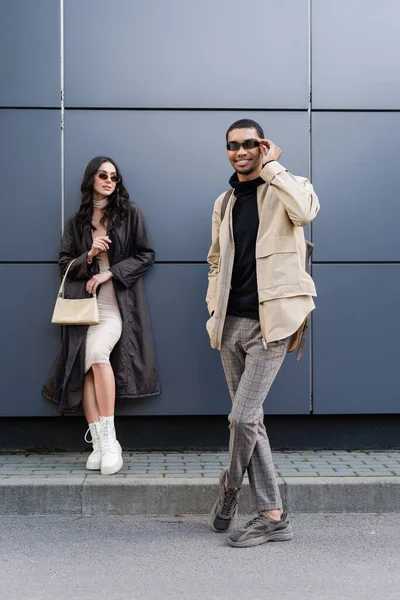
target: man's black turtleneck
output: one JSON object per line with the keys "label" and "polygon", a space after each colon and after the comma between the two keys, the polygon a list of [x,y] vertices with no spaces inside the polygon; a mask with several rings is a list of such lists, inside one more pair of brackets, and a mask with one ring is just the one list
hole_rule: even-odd
{"label": "man's black turtleneck", "polygon": [[235,247],[234,265],[232,274],[231,287],[227,312],[231,315],[259,319],[255,251],[259,222],[257,199],[257,187],[265,182],[261,177],[248,181],[240,182],[236,172],[231,178],[229,183],[234,189],[236,200],[233,209],[233,231]]}

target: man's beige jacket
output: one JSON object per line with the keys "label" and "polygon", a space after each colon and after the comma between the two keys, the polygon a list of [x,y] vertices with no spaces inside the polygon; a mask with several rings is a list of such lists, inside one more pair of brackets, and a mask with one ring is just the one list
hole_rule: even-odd
{"label": "man's beige jacket", "polygon": [[[257,187],[257,198],[260,223],[256,243],[256,262],[260,324],[264,340],[266,344],[294,335],[299,330],[307,316],[315,307],[312,297],[317,295],[314,282],[306,270],[306,248],[303,227],[314,219],[319,210],[319,202],[311,184],[306,178],[293,176],[280,163],[273,161],[264,166],[260,176],[267,182]],[[206,299],[210,316],[206,325],[212,348],[221,349],[222,336],[229,298],[235,252],[232,222],[232,211],[236,198],[232,195],[227,205],[224,217],[221,224],[221,208],[225,192],[216,199],[212,219],[212,243],[207,259],[210,266],[208,278],[208,287]]]}

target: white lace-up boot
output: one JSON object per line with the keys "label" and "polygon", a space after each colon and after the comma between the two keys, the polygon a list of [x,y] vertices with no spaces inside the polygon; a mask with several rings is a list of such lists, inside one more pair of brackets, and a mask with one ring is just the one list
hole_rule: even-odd
{"label": "white lace-up boot", "polygon": [[[99,430],[100,426],[100,421],[91,423],[90,423],[87,431],[84,438],[87,443],[92,444],[93,450],[89,456],[86,463],[86,469],[91,470],[100,470],[101,466],[101,451]],[[88,439],[89,432],[91,436],[91,440]]]}
{"label": "white lace-up boot", "polygon": [[100,417],[100,424],[99,428],[101,452],[101,475],[109,475],[114,474],[121,470],[123,465],[122,450],[120,445],[116,438],[114,423],[114,416],[108,417]]}

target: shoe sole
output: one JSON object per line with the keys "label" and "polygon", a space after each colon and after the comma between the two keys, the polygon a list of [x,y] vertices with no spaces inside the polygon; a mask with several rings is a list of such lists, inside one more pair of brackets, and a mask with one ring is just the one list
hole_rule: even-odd
{"label": "shoe sole", "polygon": [[101,469],[101,463],[93,463],[93,465],[86,463],[86,469],[92,471],[100,471]]}
{"label": "shoe sole", "polygon": [[280,542],[292,540],[294,536],[293,531],[290,527],[290,530],[287,529],[281,532],[274,532],[261,537],[248,540],[241,542],[234,542],[228,538],[228,542],[232,547],[236,547],[240,548],[257,546],[269,542]]}
{"label": "shoe sole", "polygon": [[123,465],[123,460],[121,456],[115,466],[106,468],[101,467],[101,474],[104,475],[110,475],[115,474],[121,470]]}
{"label": "shoe sole", "polygon": [[[97,462],[90,463],[89,460],[87,460],[86,465],[86,469],[92,471],[101,471],[101,460]],[[121,455],[122,453],[122,449],[118,441],[117,442]]]}

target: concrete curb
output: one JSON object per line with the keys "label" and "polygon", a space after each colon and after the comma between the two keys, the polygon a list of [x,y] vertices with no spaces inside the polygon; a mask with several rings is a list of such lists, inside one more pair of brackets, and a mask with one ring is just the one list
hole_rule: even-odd
{"label": "concrete curb", "polygon": [[[215,500],[218,488],[218,479],[194,479],[135,478],[123,479],[110,477],[97,479],[73,478],[64,477],[52,480],[36,480],[26,477],[14,477],[0,481],[0,515],[152,515],[207,514]],[[327,478],[287,478],[278,482],[284,504],[289,512],[304,513],[383,513],[400,512],[400,479],[380,477]],[[243,486],[240,502],[240,513],[249,513],[253,508],[248,483]]]}
{"label": "concrete curb", "polygon": [[337,478],[323,477],[325,478],[298,478],[286,479],[286,499],[289,510],[293,512],[312,513],[387,513],[400,512],[400,478],[374,477]]}

